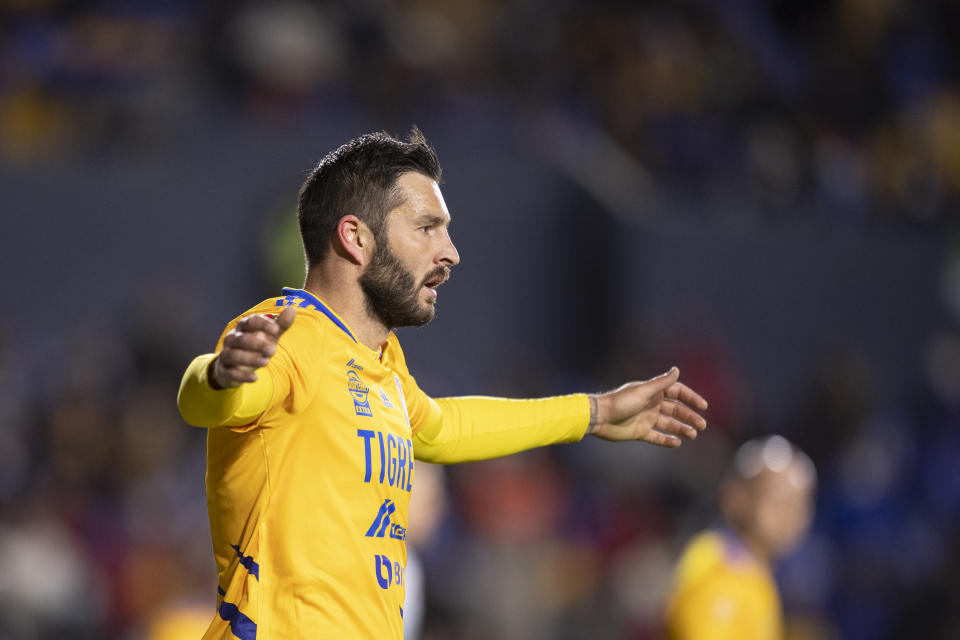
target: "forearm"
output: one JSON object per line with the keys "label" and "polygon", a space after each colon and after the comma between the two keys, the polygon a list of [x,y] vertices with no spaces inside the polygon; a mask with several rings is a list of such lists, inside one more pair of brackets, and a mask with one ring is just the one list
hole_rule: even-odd
{"label": "forearm", "polygon": [[271,399],[273,390],[272,377],[266,367],[257,371],[257,381],[226,389],[213,389],[208,378],[210,366],[217,354],[204,354],[194,359],[188,367],[182,379],[178,395],[178,406],[182,417],[190,425],[201,427],[240,426],[252,423],[265,411]]}
{"label": "forearm", "polygon": [[550,444],[579,441],[586,433],[591,415],[591,402],[584,393],[532,400],[517,400],[483,397],[461,397],[435,399],[443,417],[425,426],[414,435],[414,449],[417,459],[446,464],[495,458]]}

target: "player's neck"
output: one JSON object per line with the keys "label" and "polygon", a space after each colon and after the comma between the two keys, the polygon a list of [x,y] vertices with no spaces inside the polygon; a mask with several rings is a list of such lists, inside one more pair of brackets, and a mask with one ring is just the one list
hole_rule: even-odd
{"label": "player's neck", "polygon": [[741,530],[738,533],[741,539],[744,543],[753,553],[757,560],[765,564],[770,562],[769,551],[761,542],[758,536],[753,535],[748,531]]}
{"label": "player's neck", "polygon": [[390,332],[389,328],[370,316],[364,302],[364,294],[358,282],[350,278],[337,278],[318,270],[310,269],[303,288],[317,296],[322,300],[347,324],[357,341],[374,351],[379,350],[387,339]]}
{"label": "player's neck", "polygon": [[752,556],[758,561],[762,563],[767,563],[768,561],[764,548],[757,537],[753,535],[749,527],[728,518],[726,518],[724,523],[722,523],[719,530],[725,539],[736,548]]}

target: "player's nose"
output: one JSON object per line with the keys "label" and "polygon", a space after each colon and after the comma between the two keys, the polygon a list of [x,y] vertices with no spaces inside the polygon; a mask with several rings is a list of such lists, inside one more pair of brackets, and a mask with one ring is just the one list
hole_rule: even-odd
{"label": "player's nose", "polygon": [[437,256],[437,260],[440,264],[444,264],[448,266],[456,266],[460,261],[460,257],[458,251],[453,243],[449,233],[445,231],[443,237],[443,243]]}

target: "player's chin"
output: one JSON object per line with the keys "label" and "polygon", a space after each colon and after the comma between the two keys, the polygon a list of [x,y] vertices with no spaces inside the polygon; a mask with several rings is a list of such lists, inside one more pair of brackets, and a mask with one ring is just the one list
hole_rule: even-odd
{"label": "player's chin", "polygon": [[436,291],[423,286],[420,293],[419,300],[421,309],[425,310],[430,309],[432,314],[437,301],[437,295]]}
{"label": "player's chin", "polygon": [[418,311],[407,318],[406,326],[422,326],[432,321],[436,314],[435,307],[433,301],[428,302],[421,300],[418,305]]}

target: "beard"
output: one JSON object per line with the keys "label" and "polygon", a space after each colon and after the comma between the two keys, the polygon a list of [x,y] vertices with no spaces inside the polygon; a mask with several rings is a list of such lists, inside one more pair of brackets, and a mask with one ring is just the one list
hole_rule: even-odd
{"label": "beard", "polygon": [[365,295],[365,306],[369,314],[380,321],[389,329],[406,326],[421,326],[430,322],[435,315],[434,304],[421,305],[419,298],[420,290],[425,283],[439,276],[447,276],[449,269],[442,266],[430,273],[418,284],[413,275],[389,248],[385,238],[378,241],[371,262],[359,278],[359,283]]}

